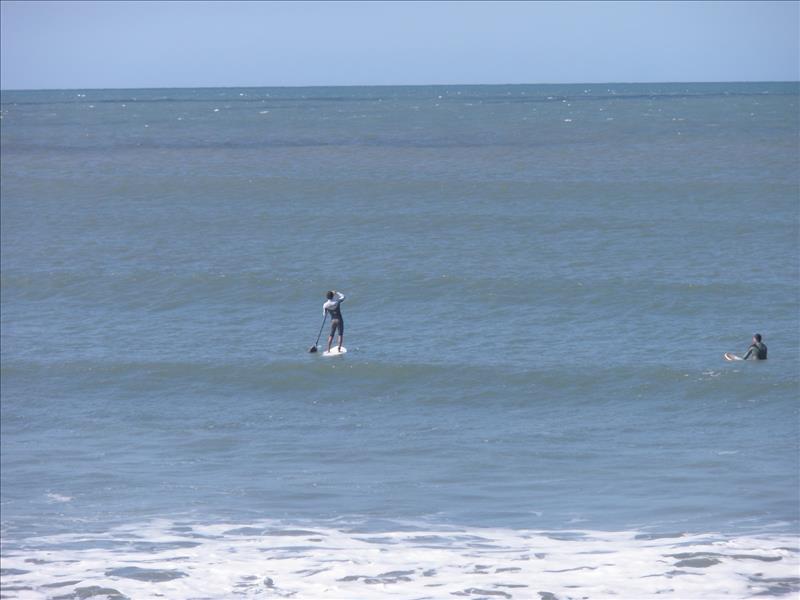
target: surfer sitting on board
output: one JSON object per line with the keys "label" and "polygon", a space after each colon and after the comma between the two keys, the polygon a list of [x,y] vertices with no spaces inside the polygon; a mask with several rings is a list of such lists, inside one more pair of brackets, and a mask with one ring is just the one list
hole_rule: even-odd
{"label": "surfer sitting on board", "polygon": [[323,316],[331,315],[331,329],[327,344],[327,352],[330,352],[331,344],[338,328],[338,347],[341,352],[343,340],[344,325],[340,307],[340,304],[345,298],[344,294],[335,291],[328,291],[326,295],[327,300],[323,306]]}
{"label": "surfer sitting on board", "polygon": [[759,360],[763,360],[767,359],[767,346],[762,341],[762,336],[758,333],[753,335],[752,343],[747,352],[741,359],[746,360],[750,358]]}

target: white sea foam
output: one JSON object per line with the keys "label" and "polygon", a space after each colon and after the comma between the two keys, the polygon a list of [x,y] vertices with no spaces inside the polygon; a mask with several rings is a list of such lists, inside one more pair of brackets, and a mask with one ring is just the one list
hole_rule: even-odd
{"label": "white sea foam", "polygon": [[55,503],[64,503],[72,501],[72,497],[56,493],[47,493],[46,497],[48,498],[48,501]]}
{"label": "white sea foam", "polygon": [[165,598],[291,597],[296,599],[409,598],[635,598],[712,599],[786,595],[800,590],[797,539],[789,536],[668,535],[586,531],[548,532],[490,529],[408,528],[378,532],[355,529],[308,526],[292,527],[277,522],[195,525],[159,521],[112,530],[98,535],[60,535],[27,540],[26,549],[3,552],[3,595],[14,598],[92,597]]}

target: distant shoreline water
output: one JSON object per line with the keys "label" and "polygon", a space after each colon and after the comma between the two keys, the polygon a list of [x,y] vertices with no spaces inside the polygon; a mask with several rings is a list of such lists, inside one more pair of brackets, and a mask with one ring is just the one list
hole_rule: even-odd
{"label": "distant shoreline water", "polygon": [[800,80],[739,80],[721,81],[662,81],[640,82],[627,81],[563,82],[543,82],[537,83],[523,82],[513,83],[509,82],[501,83],[428,83],[369,84],[306,85],[240,85],[206,86],[150,87],[139,88],[135,87],[96,87],[82,88],[78,87],[62,88],[12,88],[0,89],[0,92],[51,92],[74,91],[122,91],[199,90],[240,89],[308,89],[343,88],[388,88],[405,87],[409,88],[454,87],[496,87],[529,86],[544,87],[551,86],[622,85],[629,86],[636,85],[640,86],[653,85],[711,85],[766,84],[785,84],[800,85]]}

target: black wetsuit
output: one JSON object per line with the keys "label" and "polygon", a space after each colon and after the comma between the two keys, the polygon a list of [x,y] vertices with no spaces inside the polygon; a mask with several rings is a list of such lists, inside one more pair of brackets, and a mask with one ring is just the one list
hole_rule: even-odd
{"label": "black wetsuit", "polygon": [[748,350],[746,354],[742,358],[746,360],[751,358],[761,360],[767,360],[767,346],[762,342],[756,342],[751,345]]}

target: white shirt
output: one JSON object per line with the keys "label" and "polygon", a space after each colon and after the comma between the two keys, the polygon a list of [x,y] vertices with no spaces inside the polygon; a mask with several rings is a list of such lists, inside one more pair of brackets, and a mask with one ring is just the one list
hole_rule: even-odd
{"label": "white shirt", "polygon": [[336,292],[336,298],[327,300],[323,306],[323,316],[326,316],[328,309],[336,308],[345,298],[344,294],[340,293],[341,292]]}

